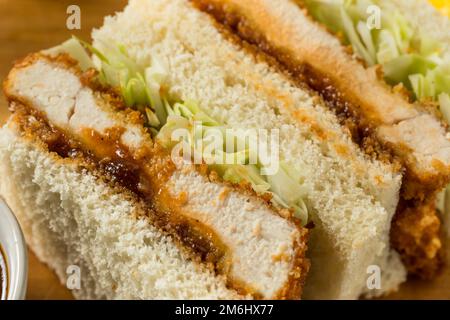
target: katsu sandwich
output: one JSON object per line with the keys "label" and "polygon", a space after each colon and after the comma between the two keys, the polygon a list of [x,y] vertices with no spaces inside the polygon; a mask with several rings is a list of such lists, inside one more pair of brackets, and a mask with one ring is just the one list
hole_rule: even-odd
{"label": "katsu sandwich", "polygon": [[400,255],[409,273],[424,278],[430,278],[437,274],[444,261],[443,233],[442,221],[446,219],[449,199],[444,190],[449,182],[450,146],[448,127],[450,116],[450,22],[443,9],[440,13],[426,1],[418,0],[278,0],[274,1],[258,0],[243,1],[233,0],[194,0],[198,8],[208,13],[242,40],[254,45],[271,56],[298,80],[318,92],[328,107],[350,131],[353,139],[366,153],[375,155],[377,159],[399,163],[402,168],[402,184],[399,203],[391,231],[391,244]]}
{"label": "katsu sandwich", "polygon": [[[374,77],[369,91],[354,81],[370,75],[362,62],[350,58],[337,39],[305,14],[302,4],[289,1],[242,1],[132,0],[123,11],[105,19],[104,26],[92,32],[92,45],[74,38],[56,47],[32,54],[15,64],[3,86],[13,114],[0,132],[0,191],[22,223],[29,244],[39,258],[53,268],[64,284],[68,279],[67,267],[80,266],[81,286],[72,292],[79,299],[283,299],[314,298],[345,299],[379,296],[397,289],[413,265],[407,259],[423,248],[397,239],[410,228],[416,232],[415,214],[425,211],[430,223],[418,231],[432,261],[441,249],[433,199],[449,180],[450,147],[445,128],[437,116],[399,96]],[[343,103],[361,120],[356,128],[343,124],[343,116],[331,107]],[[380,285],[370,286],[367,279],[377,267]],[[341,93],[328,96],[323,82],[329,80],[331,89]],[[301,25],[315,28],[310,41]],[[361,146],[371,137],[373,153]],[[402,227],[402,213],[413,222]],[[354,138],[365,127],[370,135]]]}

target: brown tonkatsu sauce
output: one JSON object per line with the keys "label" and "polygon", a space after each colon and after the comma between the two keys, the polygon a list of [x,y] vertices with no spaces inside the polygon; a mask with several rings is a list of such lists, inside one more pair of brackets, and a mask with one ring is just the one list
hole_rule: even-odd
{"label": "brown tonkatsu sauce", "polygon": [[[432,181],[429,185],[422,183],[407,167],[400,157],[396,156],[390,145],[379,140],[376,133],[377,123],[376,118],[366,117],[359,114],[359,102],[343,92],[335,82],[305,61],[299,61],[286,50],[272,46],[263,34],[251,25],[241,13],[232,6],[224,5],[219,2],[204,0],[190,0],[200,10],[207,13],[216,21],[218,29],[222,31],[223,35],[245,50],[284,74],[291,82],[313,94],[317,93],[330,110],[334,112],[342,125],[349,129],[351,138],[367,154],[380,161],[393,164],[395,169],[404,172],[404,179],[401,191],[401,202],[409,201],[412,205],[406,212],[402,214],[403,205],[400,205],[395,216],[391,236],[392,245],[401,255],[402,259],[410,273],[422,277],[428,278],[430,274],[435,275],[442,265],[442,250],[430,259],[428,246],[440,238],[439,221],[434,204],[429,204],[423,199],[433,199],[436,195],[437,189],[436,185],[445,185],[441,182]],[[428,216],[432,218],[433,224],[425,239],[413,244],[414,251],[411,251],[411,240],[415,233],[420,233],[421,228],[420,217]],[[377,70],[376,77],[382,78],[381,70]],[[402,88],[393,88],[401,93],[406,94]],[[415,223],[414,227],[409,227],[410,223]]]}
{"label": "brown tonkatsu sauce", "polygon": [[[82,167],[101,173],[99,178],[105,179],[116,187],[136,197],[148,210],[148,218],[160,229],[170,235],[174,235],[176,240],[184,245],[180,247],[194,258],[211,265],[218,273],[223,274],[229,268],[230,260],[227,247],[213,230],[199,221],[184,215],[186,200],[182,193],[178,199],[169,194],[166,188],[166,183],[176,168],[172,161],[169,153],[156,143],[150,148],[141,150],[133,155],[119,140],[123,133],[123,128],[112,128],[101,134],[91,129],[86,129],[82,131],[83,138],[75,140],[57,128],[48,124],[44,117],[31,108],[15,103],[14,108],[15,118],[20,127],[21,132],[32,138],[38,136],[48,151],[55,153],[60,157],[66,159],[79,160]],[[229,285],[242,294],[255,294],[255,290],[233,279],[228,280]]]}

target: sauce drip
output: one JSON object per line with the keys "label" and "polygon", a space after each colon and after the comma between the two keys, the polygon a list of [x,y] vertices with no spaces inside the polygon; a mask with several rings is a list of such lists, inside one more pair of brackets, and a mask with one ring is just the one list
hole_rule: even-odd
{"label": "sauce drip", "polygon": [[39,136],[40,140],[45,144],[49,151],[55,153],[65,159],[77,159],[82,160],[83,166],[97,170],[104,174],[107,179],[116,185],[130,191],[146,204],[151,222],[163,231],[172,235],[194,254],[194,258],[213,265],[218,270],[227,269],[227,248],[215,231],[205,224],[190,217],[184,205],[186,201],[172,197],[166,188],[167,182],[176,168],[168,152],[157,144],[146,146],[133,153],[120,141],[125,129],[118,127],[108,128],[101,134],[93,129],[87,128],[82,129],[79,138],[75,140],[64,132],[49,125],[37,114],[30,117],[29,112],[25,106],[17,106],[15,112],[17,122],[20,126],[22,132],[31,137]]}

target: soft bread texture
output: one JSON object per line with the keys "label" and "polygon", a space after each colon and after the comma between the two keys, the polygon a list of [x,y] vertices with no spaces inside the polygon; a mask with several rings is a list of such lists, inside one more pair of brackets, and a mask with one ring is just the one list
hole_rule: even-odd
{"label": "soft bread texture", "polygon": [[401,158],[409,173],[406,177],[406,184],[410,184],[407,196],[412,197],[422,189],[427,192],[431,189],[435,190],[444,187],[450,178],[450,142],[446,137],[446,129],[438,119],[422,110],[421,107],[410,104],[402,94],[393,92],[380,78],[376,68],[366,69],[363,64],[352,56],[339,40],[310,18],[297,4],[302,1],[284,0],[251,0],[247,1],[233,0],[194,0],[208,10],[222,11],[218,15],[239,30],[250,42],[257,43],[278,57],[282,63],[292,70],[299,70],[306,67],[312,69],[314,76],[319,81],[328,80],[320,86],[331,86],[336,89],[335,98],[348,103],[347,107],[358,117],[361,124],[373,128],[379,140]]}
{"label": "soft bread texture", "polygon": [[[308,202],[311,218],[315,225],[308,250],[312,263],[304,294],[305,298],[355,299],[362,294],[377,295],[396,289],[405,278],[405,271],[395,252],[391,251],[389,244],[389,233],[392,216],[397,204],[401,177],[391,166],[369,159],[352,142],[347,131],[340,126],[336,118],[318,98],[299,88],[285,76],[229,40],[226,32],[218,29],[214,21],[207,15],[193,8],[189,2],[180,0],[131,1],[125,11],[107,19],[103,27],[93,32],[94,44],[101,49],[103,42],[123,44],[131,57],[143,65],[149,65],[154,54],[167,65],[169,78],[166,85],[172,95],[184,100],[194,99],[212,116],[233,128],[263,128],[280,130],[280,158],[298,169],[303,174],[309,193]],[[366,290],[367,268],[373,264],[379,265],[382,269],[382,290]]]}
{"label": "soft bread texture", "polygon": [[[232,286],[234,281],[238,283],[237,288],[264,298],[299,298],[302,281],[307,270],[303,258],[306,247],[304,242],[306,231],[278,214],[263,201],[253,196],[216,182],[210,182],[190,166],[185,165],[176,169],[165,183],[164,189],[168,192],[168,198],[158,198],[159,193],[153,197],[175,211],[180,198],[184,198],[179,214],[204,225],[218,237],[220,244],[224,246],[226,268],[224,272]],[[136,158],[144,147],[151,148],[151,140],[144,131],[143,127],[129,122],[99,97],[88,87],[84,86],[76,72],[56,61],[40,56],[33,56],[12,70],[5,85],[5,91],[11,101],[17,99],[32,107],[44,115],[51,123],[67,132],[76,139],[83,141],[85,130],[91,128],[103,135],[110,128],[124,128],[120,141],[128,147]],[[98,141],[99,145],[94,147],[102,148],[102,142]],[[151,178],[157,180],[160,172]]]}
{"label": "soft bread texture", "polygon": [[78,161],[63,160],[56,155],[46,151],[42,143],[21,136],[15,128],[12,122],[0,130],[0,192],[20,221],[28,243],[39,259],[49,265],[57,274],[64,286],[69,276],[74,273],[68,267],[77,266],[81,268],[81,289],[71,291],[77,299],[235,299],[240,297],[232,290],[226,289],[226,278],[217,276],[206,267],[192,260],[190,256],[181,251],[172,239],[153,226],[149,220],[145,218],[148,214],[141,204],[125,193],[117,190],[101,180],[96,174],[85,170]]}
{"label": "soft bread texture", "polygon": [[[408,103],[400,93],[396,93],[382,80],[377,68],[366,69],[362,62],[349,53],[348,48],[342,46],[338,38],[326,31],[324,27],[315,22],[298,6],[303,1],[279,0],[274,1],[258,0],[241,1],[235,0],[192,0],[199,8],[212,14],[217,21],[228,26],[234,33],[275,57],[282,65],[322,94],[336,113],[347,116],[346,123],[353,129],[357,128],[355,138],[360,141],[360,132],[368,133],[362,147],[370,153],[375,150],[380,154],[393,153],[400,161],[405,169],[401,196],[403,200],[415,199],[415,210],[408,210],[408,214],[417,215],[413,220],[417,224],[407,230],[401,229],[406,223],[397,223],[392,231],[393,243],[406,245],[394,248],[401,252],[403,260],[408,262],[407,269],[419,275],[428,274],[441,265],[441,259],[434,249],[441,246],[439,227],[433,235],[422,233],[421,240],[413,245],[417,250],[410,250],[409,239],[413,238],[423,230],[421,223],[422,210],[426,208],[427,212],[431,213],[427,199],[434,198],[436,193],[444,187],[449,178],[450,143],[445,127],[436,117],[423,111],[421,107]],[[428,27],[430,31],[444,25],[443,18],[439,17],[433,27]],[[428,270],[418,270],[417,265],[430,266]],[[412,7],[419,6],[410,4],[409,15],[414,16]],[[406,215],[398,215],[397,222],[406,217]],[[440,31],[440,37],[444,38],[447,31]],[[424,5],[426,13],[430,11],[430,7]],[[411,257],[407,252],[414,253]],[[402,2],[404,7],[409,6]]]}

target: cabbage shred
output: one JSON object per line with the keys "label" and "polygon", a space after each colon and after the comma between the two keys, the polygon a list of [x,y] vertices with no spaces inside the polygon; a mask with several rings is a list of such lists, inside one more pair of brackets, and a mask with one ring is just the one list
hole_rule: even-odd
{"label": "cabbage shred", "polygon": [[[326,25],[332,32],[343,35],[344,44],[350,44],[357,55],[364,60],[368,66],[381,65],[387,82],[392,85],[402,84],[412,92],[416,101],[423,102],[433,102],[438,105],[445,121],[450,125],[450,55],[444,53],[444,49],[438,41],[433,39],[432,35],[425,34],[419,30],[414,29],[404,16],[391,4],[385,1],[373,0],[303,0],[311,15],[318,21]],[[369,9],[374,6],[381,8],[380,28],[372,27],[368,22],[373,14]]]}
{"label": "cabbage shred", "polygon": [[[390,2],[377,0],[303,0],[313,18],[327,26],[332,32],[343,35],[344,44],[350,44],[355,52],[368,66],[381,65],[384,72],[385,80],[392,85],[402,84],[412,92],[415,101],[435,104],[439,109],[445,122],[450,126],[450,54],[446,53],[442,45],[430,35],[414,29],[404,16]],[[369,16],[374,13],[367,9],[372,6],[376,6],[381,9],[380,28],[372,28],[368,23]],[[450,184],[445,190],[445,206],[439,206],[443,212],[450,212]]]}
{"label": "cabbage shred", "polygon": [[[279,169],[274,175],[264,175],[260,172],[264,165],[258,160],[258,164],[249,164],[250,153],[255,152],[247,141],[238,145],[243,147],[233,153],[226,153],[226,147],[229,141],[223,140],[223,146],[214,149],[214,154],[233,159],[225,164],[214,163],[214,158],[197,150],[199,145],[206,147],[210,142],[210,134],[214,131],[224,132],[226,126],[211,117],[199,107],[198,103],[194,101],[181,101],[170,96],[165,88],[168,72],[162,61],[154,54],[150,66],[141,66],[130,58],[124,46],[104,42],[100,43],[101,49],[75,38],[73,38],[56,47],[45,51],[48,54],[68,53],[71,57],[77,60],[82,69],[96,68],[99,73],[98,79],[103,85],[111,87],[120,93],[126,106],[140,111],[145,120],[145,124],[151,132],[154,139],[164,147],[171,149],[180,141],[172,141],[172,133],[178,129],[183,129],[190,134],[182,137],[182,143],[188,146],[192,156],[197,156],[226,181],[238,184],[244,182],[249,183],[253,190],[260,195],[270,194],[272,203],[276,208],[293,210],[294,215],[304,226],[308,221],[308,209],[305,201],[307,194],[301,174],[297,169],[285,162],[281,162]],[[223,138],[239,140],[239,136],[230,137],[224,134]],[[89,56],[88,51],[95,57],[95,61]]]}

